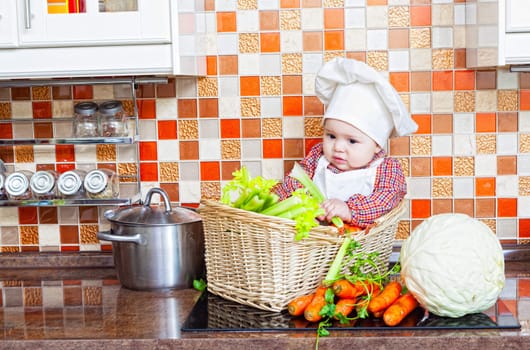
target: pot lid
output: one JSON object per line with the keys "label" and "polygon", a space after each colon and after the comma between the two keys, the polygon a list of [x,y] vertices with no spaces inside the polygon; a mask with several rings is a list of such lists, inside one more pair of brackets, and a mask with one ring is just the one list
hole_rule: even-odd
{"label": "pot lid", "polygon": [[[201,221],[201,216],[193,210],[181,207],[171,209],[170,202],[166,192],[162,189],[158,188],[153,188],[148,191],[144,205],[136,205],[119,208],[115,210],[110,210],[105,213],[105,217],[110,221],[122,224],[141,225],[168,225],[183,224]],[[164,201],[165,209],[150,205],[151,198],[153,193],[158,193]]]}

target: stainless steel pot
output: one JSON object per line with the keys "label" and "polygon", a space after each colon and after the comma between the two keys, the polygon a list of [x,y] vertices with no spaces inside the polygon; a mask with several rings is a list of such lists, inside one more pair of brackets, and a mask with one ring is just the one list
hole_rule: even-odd
{"label": "stainless steel pot", "polygon": [[[169,288],[180,289],[191,287],[194,279],[198,279],[204,275],[204,237],[201,216],[193,210],[179,207],[172,210],[168,196],[164,190],[157,188],[153,188],[147,193],[144,205],[134,205],[106,211],[104,215],[111,223],[111,231],[98,232],[97,237],[101,240],[112,241],[113,255],[119,281],[126,288],[138,290],[169,289]],[[150,206],[151,198],[154,193],[158,193],[164,201],[165,210]]]}

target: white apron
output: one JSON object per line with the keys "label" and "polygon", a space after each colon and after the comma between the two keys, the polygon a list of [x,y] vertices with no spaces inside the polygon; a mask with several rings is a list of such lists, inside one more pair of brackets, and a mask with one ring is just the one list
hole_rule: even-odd
{"label": "white apron", "polygon": [[313,179],[313,181],[322,192],[327,199],[335,198],[346,201],[354,194],[361,194],[367,196],[373,192],[376,176],[377,168],[385,158],[381,158],[375,161],[366,168],[338,173],[334,173],[327,168],[330,163],[326,160],[324,156],[321,156],[318,162]]}

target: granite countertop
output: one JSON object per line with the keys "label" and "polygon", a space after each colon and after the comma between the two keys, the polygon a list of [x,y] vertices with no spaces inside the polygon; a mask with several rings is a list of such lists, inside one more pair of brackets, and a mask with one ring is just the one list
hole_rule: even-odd
{"label": "granite countertop", "polygon": [[[112,256],[87,254],[64,256],[36,254],[29,258],[0,255],[0,322],[3,331],[0,335],[0,349],[170,349],[202,349],[206,348],[231,349],[315,349],[315,330],[297,331],[237,332],[233,331],[191,332],[181,331],[181,327],[200,296],[199,292],[192,289],[157,291],[134,291],[121,287],[112,264]],[[504,307],[518,319],[522,329],[446,330],[337,330],[319,340],[319,349],[354,348],[393,349],[418,349],[426,347],[430,349],[530,349],[530,273],[528,261],[515,258],[506,260],[506,286],[500,298]],[[56,268],[58,259],[64,264],[69,258],[71,268]],[[89,267],[94,262],[100,264],[98,268]]]}

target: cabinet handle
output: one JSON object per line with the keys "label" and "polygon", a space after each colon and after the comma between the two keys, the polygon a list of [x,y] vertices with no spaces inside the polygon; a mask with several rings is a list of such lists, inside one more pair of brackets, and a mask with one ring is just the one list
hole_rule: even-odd
{"label": "cabinet handle", "polygon": [[25,18],[24,16],[25,22],[25,29],[31,29],[31,11],[30,0],[25,0]]}

